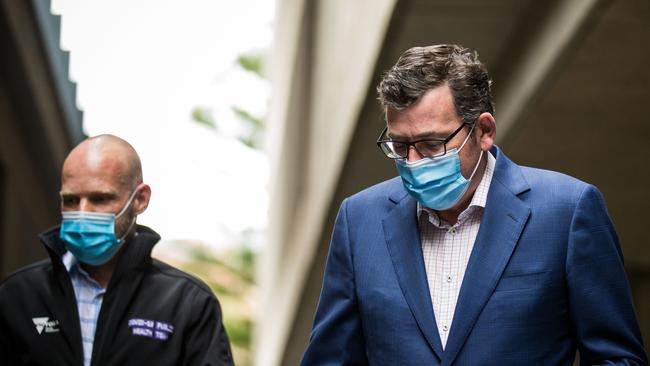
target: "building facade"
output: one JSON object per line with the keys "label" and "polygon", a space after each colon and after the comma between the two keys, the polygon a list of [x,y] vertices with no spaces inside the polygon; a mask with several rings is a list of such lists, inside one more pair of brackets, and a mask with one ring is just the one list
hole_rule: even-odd
{"label": "building facade", "polygon": [[68,78],[68,53],[61,50],[59,44],[60,18],[51,14],[49,1],[37,0],[5,0],[0,3],[0,278],[22,266],[47,255],[37,237],[38,233],[56,224],[60,219],[60,205],[58,192],[60,188],[60,169],[64,159],[70,149],[84,138],[82,130],[82,113],[76,106],[76,86]]}

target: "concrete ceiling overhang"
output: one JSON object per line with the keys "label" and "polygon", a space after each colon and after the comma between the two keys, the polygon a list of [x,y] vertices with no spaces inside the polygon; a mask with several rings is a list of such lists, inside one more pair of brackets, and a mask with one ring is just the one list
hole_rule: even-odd
{"label": "concrete ceiling overhang", "polygon": [[650,255],[647,249],[650,236],[645,226],[650,220],[650,172],[648,168],[650,156],[650,119],[647,108],[650,96],[650,4],[647,0],[623,0],[609,3],[589,25],[589,29],[556,69],[555,74],[536,99],[522,115],[503,145],[512,157],[522,164],[560,171],[596,185],[603,194],[611,216],[617,229],[629,271],[650,273]]}
{"label": "concrete ceiling overhang", "polygon": [[650,3],[645,0],[606,1],[458,0],[435,1],[423,0],[403,0],[397,2],[374,72],[375,76],[367,91],[327,216],[316,255],[305,285],[282,361],[297,361],[306,346],[322,280],[322,272],[335,215],[343,198],[373,184],[396,175],[394,165],[382,156],[374,142],[384,125],[382,112],[377,104],[375,88],[381,74],[395,63],[401,53],[409,47],[443,43],[458,43],[477,50],[491,72],[497,109],[498,143],[513,160],[521,164],[561,171],[592,183],[601,189],[620,235],[629,270],[642,271],[650,266],[650,257],[644,249],[649,235],[642,224],[650,219],[647,206],[650,201],[650,174],[645,167],[650,156],[650,124],[643,109],[650,96],[650,29],[647,22],[650,17]]}
{"label": "concrete ceiling overhang", "polygon": [[0,126],[0,154],[8,168],[26,184],[40,183],[40,186],[24,186],[23,201],[44,202],[49,209],[36,213],[41,217],[38,222],[53,224],[52,213],[58,216],[59,206],[58,190],[60,183],[60,168],[68,151],[84,138],[82,127],[82,112],[76,107],[76,84],[68,79],[69,53],[61,50],[59,45],[60,17],[50,14],[50,2],[41,0],[19,1],[12,0],[0,2],[0,94],[0,114],[4,117]]}

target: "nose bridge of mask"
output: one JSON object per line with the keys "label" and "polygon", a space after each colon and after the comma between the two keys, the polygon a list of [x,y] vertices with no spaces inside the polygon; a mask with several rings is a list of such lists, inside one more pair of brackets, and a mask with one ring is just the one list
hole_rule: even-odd
{"label": "nose bridge of mask", "polygon": [[115,219],[115,214],[111,213],[94,212],[82,211],[62,211],[62,218],[67,221],[76,220],[85,220],[97,222],[111,222]]}

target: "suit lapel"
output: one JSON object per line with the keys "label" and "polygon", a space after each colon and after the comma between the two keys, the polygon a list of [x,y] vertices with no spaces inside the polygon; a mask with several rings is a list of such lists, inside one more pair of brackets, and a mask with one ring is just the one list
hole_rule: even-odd
{"label": "suit lapel", "polygon": [[442,355],[442,348],[436,325],[421,248],[420,239],[416,217],[416,201],[408,195],[399,200],[396,205],[383,220],[383,228],[387,245],[400,287],[421,331],[435,354],[440,360]]}
{"label": "suit lapel", "polygon": [[485,210],[481,220],[481,224],[467,268],[459,295],[449,337],[445,350],[445,364],[450,365],[458,354],[477,320],[480,313],[492,294],[512,254],[530,214],[530,208],[516,196],[529,188],[518,167],[508,160],[500,151],[495,150],[499,156],[489,191]]}

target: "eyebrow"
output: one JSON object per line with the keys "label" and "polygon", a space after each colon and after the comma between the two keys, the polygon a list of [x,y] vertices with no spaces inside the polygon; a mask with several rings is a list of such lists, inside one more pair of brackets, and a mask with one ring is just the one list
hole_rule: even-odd
{"label": "eyebrow", "polygon": [[66,192],[62,191],[58,194],[62,197],[72,197],[84,195],[91,196],[115,196],[119,195],[115,192],[111,191],[95,191],[78,193]]}

